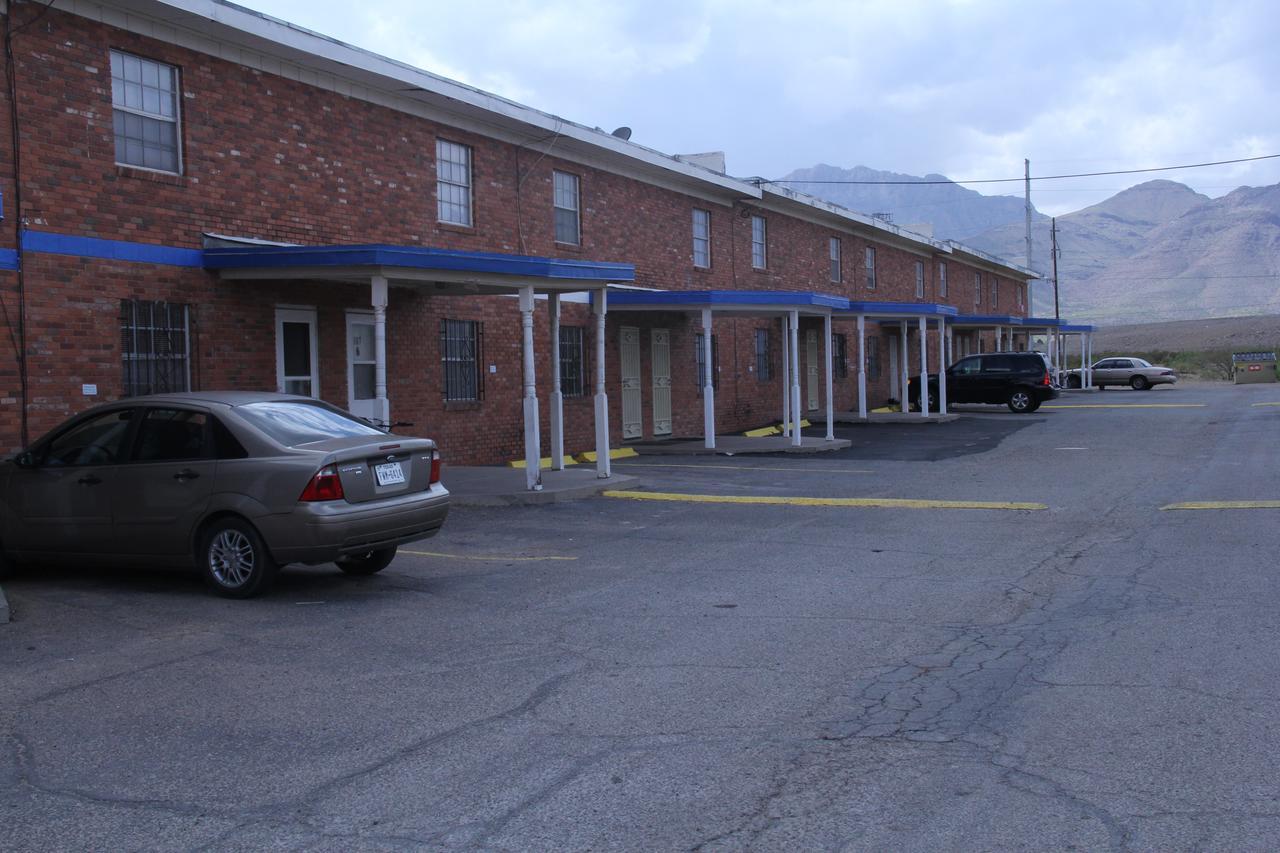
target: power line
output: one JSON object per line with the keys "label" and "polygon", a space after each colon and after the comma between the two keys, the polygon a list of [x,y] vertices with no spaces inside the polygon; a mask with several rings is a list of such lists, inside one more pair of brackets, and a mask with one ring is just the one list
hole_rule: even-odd
{"label": "power line", "polygon": [[[957,180],[868,181],[850,180],[755,179],[756,184],[874,185],[911,185],[984,184],[992,183],[1021,182],[1026,180],[1025,176],[1014,178]],[[1181,165],[1083,173],[1040,176],[1031,176],[1031,180],[1036,181],[1145,173],[1209,167],[1259,161],[1280,158],[1280,154]]]}

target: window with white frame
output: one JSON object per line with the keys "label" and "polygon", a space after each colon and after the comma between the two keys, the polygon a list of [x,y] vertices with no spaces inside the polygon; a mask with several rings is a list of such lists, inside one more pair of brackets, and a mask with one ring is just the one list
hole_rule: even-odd
{"label": "window with white frame", "polygon": [[477,321],[442,319],[440,323],[441,352],[444,375],[443,395],[446,402],[459,401],[482,401],[484,391],[482,366],[483,324]]}
{"label": "window with white frame", "polygon": [[766,328],[756,328],[755,333],[755,358],[757,379],[762,382],[769,381],[773,378],[773,371],[770,340],[770,331]]}
{"label": "window with white frame", "polygon": [[981,289],[982,285],[981,278],[981,273],[974,273],[974,306],[981,305],[982,297]]}
{"label": "window with white frame", "polygon": [[1017,304],[1019,308],[1025,308],[1026,304],[1026,299],[1025,294],[1027,285],[1024,283],[1015,286],[1015,291],[1017,295]]}
{"label": "window with white frame", "polygon": [[990,284],[990,306],[993,310],[998,307],[998,279],[993,277]]}
{"label": "window with white frame", "polygon": [[939,262],[938,267],[938,294],[939,298],[947,297],[948,293],[947,274],[947,266],[946,262]]}
{"label": "window with white frame", "polygon": [[702,209],[692,209],[692,255],[694,266],[701,268],[707,268],[711,267],[710,242],[710,212]]}
{"label": "window with white frame", "polygon": [[925,264],[921,261],[915,262],[915,294],[917,298],[924,298],[925,294]]}
{"label": "window with white frame", "polygon": [[110,52],[115,158],[118,164],[174,173],[181,173],[178,69],[174,66],[113,50]]}
{"label": "window with white frame", "polygon": [[842,279],[841,262],[841,239],[832,236],[829,240],[830,280],[834,283],[840,283]]}
{"label": "window with white frame", "polygon": [[767,240],[766,221],[764,217],[752,215],[751,219],[752,231],[752,267],[758,269],[765,269],[767,265],[767,249],[766,244]]}
{"label": "window with white frame", "polygon": [[438,220],[443,223],[467,226],[473,225],[472,208],[472,152],[469,146],[438,139],[436,145],[437,171]]}
{"label": "window with white frame", "polygon": [[121,301],[120,328],[123,377],[123,396],[189,391],[189,305],[127,299]]}
{"label": "window with white frame", "polygon": [[877,285],[876,278],[876,249],[873,247],[867,247],[865,251],[865,266],[866,288],[869,290],[875,290]]}
{"label": "window with white frame", "polygon": [[555,242],[576,245],[580,243],[579,179],[577,175],[553,170],[553,197]]}
{"label": "window with white frame", "polygon": [[561,326],[560,331],[559,365],[562,395],[566,397],[579,397],[586,393],[586,381],[587,371],[585,353],[586,329],[580,326]]}

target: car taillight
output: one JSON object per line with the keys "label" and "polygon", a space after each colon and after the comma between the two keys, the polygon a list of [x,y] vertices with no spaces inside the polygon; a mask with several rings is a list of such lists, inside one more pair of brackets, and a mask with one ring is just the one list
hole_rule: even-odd
{"label": "car taillight", "polygon": [[440,482],[441,470],[441,457],[438,451],[433,450],[431,463],[429,484],[434,484]]}
{"label": "car taillight", "polygon": [[1052,384],[1050,375],[1048,371],[1046,371],[1043,377],[1041,384],[1045,386],[1051,386]]}
{"label": "car taillight", "polygon": [[319,470],[308,483],[299,498],[300,502],[310,502],[340,500],[344,498],[344,491],[335,465],[328,465]]}

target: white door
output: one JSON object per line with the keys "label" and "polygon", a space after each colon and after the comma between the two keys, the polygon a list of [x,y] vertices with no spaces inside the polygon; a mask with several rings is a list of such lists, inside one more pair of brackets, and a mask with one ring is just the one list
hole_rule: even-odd
{"label": "white door", "polygon": [[276,314],[277,370],[277,391],[313,397],[320,395],[319,383],[317,329],[316,312],[314,308],[277,308]]}
{"label": "white door", "polygon": [[672,430],[670,334],[668,329],[653,329],[651,333],[652,367],[653,435],[670,435]]}
{"label": "white door", "polygon": [[806,389],[808,410],[813,411],[818,409],[820,404],[819,389],[820,375],[818,333],[816,329],[808,329],[806,333]]}
{"label": "white door", "polygon": [[642,438],[642,412],[640,350],[640,330],[634,327],[621,327],[620,360],[622,403],[622,426],[624,439]]}
{"label": "white door", "polygon": [[900,344],[897,336],[885,335],[884,340],[888,347],[889,363],[889,397],[901,401],[902,397],[899,392],[899,368]]}
{"label": "white door", "polygon": [[348,410],[356,416],[370,419],[377,418],[376,397],[376,367],[373,314],[364,312],[349,312],[346,317],[347,335]]}

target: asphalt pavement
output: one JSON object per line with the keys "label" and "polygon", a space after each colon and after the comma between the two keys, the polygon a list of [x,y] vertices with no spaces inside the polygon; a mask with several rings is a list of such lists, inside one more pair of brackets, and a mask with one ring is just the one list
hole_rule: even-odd
{"label": "asphalt pavement", "polygon": [[351,579],[328,567],[286,569],[272,594],[245,602],[214,599],[186,572],[42,567],[5,583],[14,621],[0,628],[0,849],[435,850],[1273,850],[1280,839],[1280,630],[1280,587],[1276,579],[1280,502],[1280,386],[1189,386],[1066,396],[1032,415],[960,406],[960,420],[928,429],[881,424],[838,427],[849,448],[816,456],[643,457],[615,464],[640,483],[583,501],[523,507],[455,509],[440,537],[408,546],[381,576]]}

